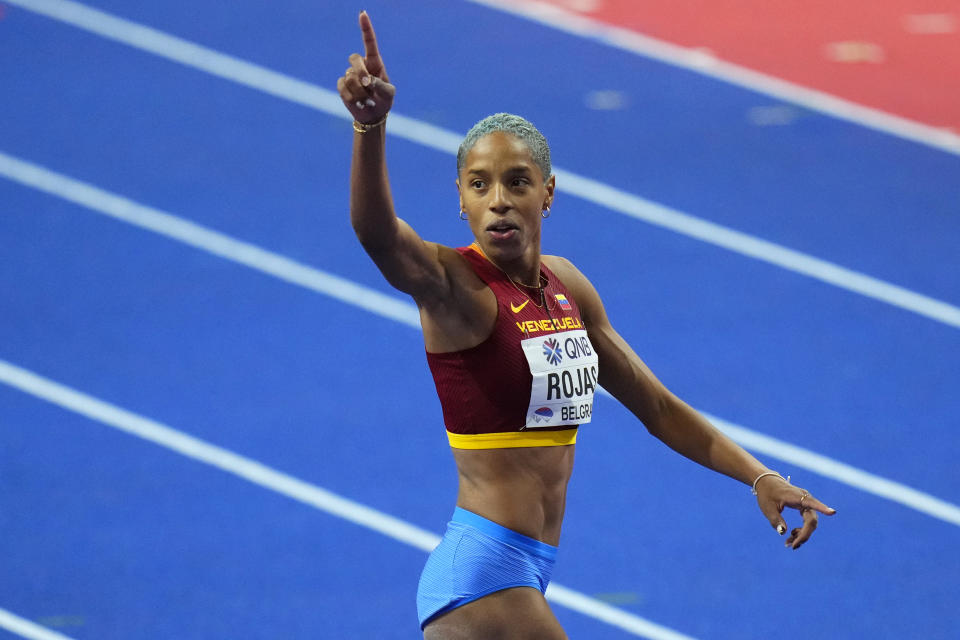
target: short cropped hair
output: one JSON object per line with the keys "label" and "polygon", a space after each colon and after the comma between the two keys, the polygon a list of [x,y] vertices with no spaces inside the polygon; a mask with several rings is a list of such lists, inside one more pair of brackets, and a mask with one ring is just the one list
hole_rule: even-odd
{"label": "short cropped hair", "polygon": [[514,136],[523,142],[529,149],[533,160],[540,169],[545,181],[551,174],[551,161],[549,144],[541,132],[530,122],[524,118],[513,114],[503,113],[498,113],[489,116],[476,123],[468,132],[459,147],[457,157],[457,175],[459,176],[463,169],[468,154],[477,141],[489,134],[497,131],[507,133]]}

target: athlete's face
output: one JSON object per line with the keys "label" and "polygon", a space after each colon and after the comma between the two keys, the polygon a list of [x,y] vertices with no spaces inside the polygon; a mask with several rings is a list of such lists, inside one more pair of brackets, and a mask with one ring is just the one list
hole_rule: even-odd
{"label": "athlete's face", "polygon": [[533,160],[530,150],[519,138],[502,132],[494,132],[477,141],[466,157],[458,182],[461,208],[467,213],[472,232],[486,255],[500,264],[504,264],[527,258],[539,260],[541,212],[552,204],[554,189],[554,177],[545,180],[540,169]]}

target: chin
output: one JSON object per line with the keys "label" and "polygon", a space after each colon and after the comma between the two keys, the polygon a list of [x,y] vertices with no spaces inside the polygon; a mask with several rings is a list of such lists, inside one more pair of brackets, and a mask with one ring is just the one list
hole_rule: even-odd
{"label": "chin", "polygon": [[504,260],[512,260],[521,257],[524,253],[525,248],[523,243],[517,241],[503,242],[488,241],[481,245],[488,256],[495,256]]}

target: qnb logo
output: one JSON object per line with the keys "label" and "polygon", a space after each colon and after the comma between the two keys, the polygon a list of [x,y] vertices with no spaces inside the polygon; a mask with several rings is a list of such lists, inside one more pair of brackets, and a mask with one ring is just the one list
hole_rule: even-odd
{"label": "qnb logo", "polygon": [[549,339],[544,341],[543,346],[543,352],[549,364],[554,365],[559,364],[562,359],[562,351],[559,342],[555,339]]}

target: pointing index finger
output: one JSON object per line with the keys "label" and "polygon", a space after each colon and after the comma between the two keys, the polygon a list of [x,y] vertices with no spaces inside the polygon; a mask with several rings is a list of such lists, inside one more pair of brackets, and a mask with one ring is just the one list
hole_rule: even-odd
{"label": "pointing index finger", "polygon": [[361,29],[364,44],[365,58],[368,69],[375,75],[379,72],[382,66],[375,33],[369,16],[366,11],[362,11],[359,16],[359,25]]}
{"label": "pointing index finger", "polygon": [[812,509],[822,514],[830,516],[835,514],[836,510],[826,505],[808,493],[806,495],[802,504],[807,508]]}

